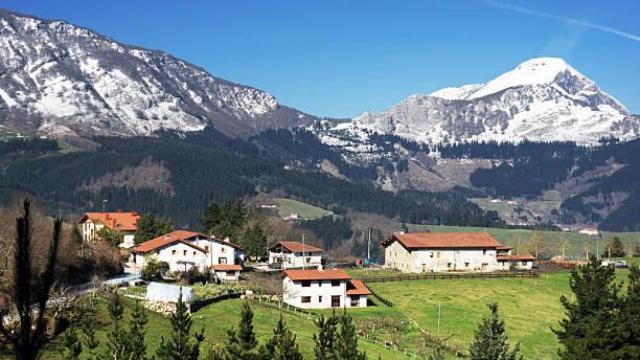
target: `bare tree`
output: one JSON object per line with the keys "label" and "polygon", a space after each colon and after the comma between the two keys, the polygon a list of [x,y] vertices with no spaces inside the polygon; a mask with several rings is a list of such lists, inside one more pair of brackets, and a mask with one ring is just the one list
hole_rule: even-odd
{"label": "bare tree", "polygon": [[58,218],[54,223],[52,236],[49,246],[45,264],[39,272],[33,267],[32,246],[32,225],[30,201],[25,199],[22,205],[22,215],[16,219],[16,231],[14,249],[13,280],[9,290],[9,298],[16,311],[17,323],[13,326],[6,325],[3,317],[0,323],[0,332],[9,343],[15,355],[17,360],[36,360],[41,349],[50,339],[46,332],[46,325],[45,312],[54,282],[54,275],[61,235],[62,222]]}

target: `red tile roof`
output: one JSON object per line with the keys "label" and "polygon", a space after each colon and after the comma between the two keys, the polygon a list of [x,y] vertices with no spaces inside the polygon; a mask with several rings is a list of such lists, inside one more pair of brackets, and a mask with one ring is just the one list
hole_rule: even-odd
{"label": "red tile roof", "polygon": [[394,241],[398,241],[402,245],[409,250],[416,249],[446,248],[450,249],[469,248],[497,248],[503,246],[489,234],[482,232],[443,232],[439,233],[429,232],[417,232],[415,233],[397,233],[393,235],[381,245],[385,247],[391,245]]}
{"label": "red tile roof", "polygon": [[534,256],[530,255],[498,255],[497,258],[498,261],[532,261],[536,259]]}
{"label": "red tile roof", "polygon": [[137,231],[137,224],[140,219],[140,215],[136,212],[88,212],[83,215],[78,222],[80,225],[90,219],[90,220],[94,222],[103,224],[112,230],[121,231]]}
{"label": "red tile roof", "polygon": [[370,291],[362,281],[358,280],[352,280],[348,282],[347,286],[347,290],[346,294],[349,295],[370,295],[371,293]]}
{"label": "red tile roof", "polygon": [[243,270],[241,265],[221,264],[216,264],[211,266],[211,269],[215,271],[239,271]]}
{"label": "red tile roof", "polygon": [[344,270],[340,269],[327,269],[321,270],[314,269],[310,270],[287,270],[283,272],[284,276],[289,278],[293,281],[299,281],[322,280],[350,280],[351,278]]}
{"label": "red tile roof", "polygon": [[173,244],[179,242],[194,248],[202,252],[206,252],[208,251],[187,241],[197,237],[206,238],[206,236],[200,233],[183,230],[177,230],[170,233],[142,243],[132,249],[133,252],[144,253],[168,246]]}
{"label": "red tile roof", "polygon": [[513,248],[513,247],[505,245],[503,245],[498,247],[497,246],[497,250],[512,250]]}
{"label": "red tile roof", "polygon": [[323,252],[323,249],[303,243],[291,241],[281,241],[274,245],[270,249],[278,247],[282,247],[292,252],[297,252],[314,253]]}

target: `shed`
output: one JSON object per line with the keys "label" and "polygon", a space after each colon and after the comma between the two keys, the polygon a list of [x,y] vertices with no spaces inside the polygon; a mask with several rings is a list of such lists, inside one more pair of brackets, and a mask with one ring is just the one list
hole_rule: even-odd
{"label": "shed", "polygon": [[193,302],[195,297],[193,289],[189,287],[184,287],[177,285],[168,284],[156,282],[152,282],[148,285],[145,299],[146,301],[153,302],[166,302],[177,303],[180,293],[182,293],[182,301],[190,305]]}

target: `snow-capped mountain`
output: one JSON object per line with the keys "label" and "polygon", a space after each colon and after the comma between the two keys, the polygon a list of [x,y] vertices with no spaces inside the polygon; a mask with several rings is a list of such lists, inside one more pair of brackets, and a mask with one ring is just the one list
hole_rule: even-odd
{"label": "snow-capped mountain", "polygon": [[0,123],[19,130],[51,135],[148,135],[159,129],[190,131],[199,130],[210,124],[230,135],[248,135],[270,127],[291,127],[311,123],[313,117],[280,105],[275,97],[261,90],[236,84],[214,77],[202,69],[163,52],[144,49],[122,44],[89,30],[61,21],[48,21],[7,11],[0,10],[0,119]]}
{"label": "snow-capped mountain", "polygon": [[630,114],[628,110],[614,98],[603,91],[593,82],[570,66],[564,60],[556,58],[535,58],[522,63],[512,70],[484,84],[467,85],[456,88],[446,88],[427,95],[413,95],[391,108],[380,113],[364,113],[345,124],[340,124],[320,136],[325,143],[334,145],[346,137],[361,139],[368,133],[392,134],[423,143],[431,144],[478,140],[490,140],[516,142],[526,139],[534,141],[575,141],[581,144],[593,144],[603,137],[617,137],[625,141],[640,136],[640,117]]}

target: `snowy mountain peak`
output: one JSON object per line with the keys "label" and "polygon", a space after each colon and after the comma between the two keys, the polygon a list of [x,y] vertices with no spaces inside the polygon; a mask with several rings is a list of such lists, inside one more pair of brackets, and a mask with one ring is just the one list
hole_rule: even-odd
{"label": "snowy mountain peak", "polygon": [[[626,141],[640,136],[640,117],[629,113],[623,105],[601,89],[592,81],[559,58],[536,58],[525,61],[513,69],[484,84],[474,84],[442,89],[428,95],[413,95],[391,108],[379,113],[364,113],[336,129],[342,136],[350,131],[357,137],[364,131],[401,136],[418,142],[431,144],[460,142],[473,140],[517,142],[526,139],[533,141],[574,141],[581,144],[596,144],[600,138],[614,136]],[[331,136],[325,134],[323,138],[327,139]]]}
{"label": "snowy mountain peak", "polygon": [[232,136],[246,136],[271,127],[291,127],[308,124],[314,117],[280,105],[275,97],[268,93],[254,88],[233,83],[213,76],[201,68],[162,52],[122,44],[92,31],[63,21],[49,21],[0,9],[0,124],[22,131],[51,135],[149,135],[158,130],[198,131],[210,125]]}

